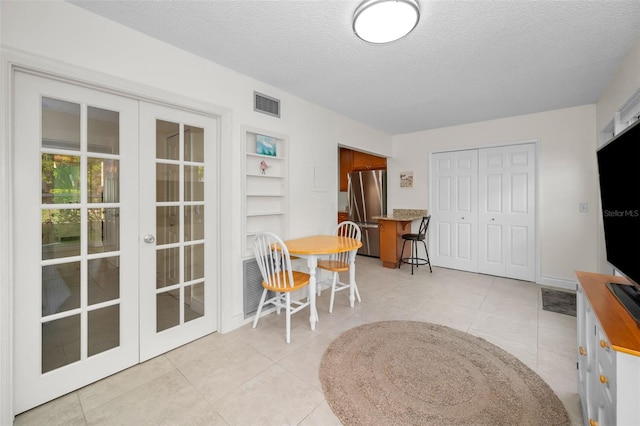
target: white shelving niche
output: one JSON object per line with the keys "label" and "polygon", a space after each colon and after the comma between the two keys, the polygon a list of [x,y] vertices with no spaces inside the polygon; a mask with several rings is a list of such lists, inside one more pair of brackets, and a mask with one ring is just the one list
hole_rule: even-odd
{"label": "white shelving niche", "polygon": [[[288,176],[288,136],[264,130],[244,127],[243,184],[243,258],[253,257],[253,243],[256,233],[265,231],[274,233],[284,239],[288,237],[288,197],[289,193]],[[258,140],[262,137],[267,137],[275,149],[275,155],[258,154],[257,149]],[[263,161],[267,164],[267,168],[263,171],[260,165]]]}

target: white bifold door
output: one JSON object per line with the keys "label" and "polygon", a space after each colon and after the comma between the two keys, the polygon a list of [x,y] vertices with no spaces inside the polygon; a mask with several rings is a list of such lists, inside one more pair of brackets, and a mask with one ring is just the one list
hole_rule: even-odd
{"label": "white bifold door", "polygon": [[516,145],[438,153],[433,154],[431,160],[431,199],[430,252],[432,263],[437,266],[531,281],[535,281],[535,145],[530,143]]}
{"label": "white bifold door", "polygon": [[216,271],[218,262],[215,243],[217,118],[140,101],[131,98],[17,71],[14,80],[14,122],[12,187],[14,299],[13,366],[14,410],[16,414],[69,392],[207,334],[217,330]]}
{"label": "white bifold door", "polygon": [[513,146],[479,149],[479,198],[478,272],[493,275],[531,281],[535,281],[535,180],[535,147],[532,143]]}
{"label": "white bifold door", "polygon": [[478,179],[478,150],[461,151],[433,154],[431,172],[432,200],[430,227],[430,236],[431,240],[430,259],[433,265],[456,269],[476,272],[478,255],[477,229]]}

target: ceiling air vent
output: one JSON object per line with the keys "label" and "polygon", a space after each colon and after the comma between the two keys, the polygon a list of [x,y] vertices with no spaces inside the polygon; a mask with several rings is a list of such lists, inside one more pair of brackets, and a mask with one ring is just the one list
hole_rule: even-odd
{"label": "ceiling air vent", "polygon": [[280,100],[276,99],[260,93],[254,91],[254,111],[260,112],[269,115],[280,118]]}

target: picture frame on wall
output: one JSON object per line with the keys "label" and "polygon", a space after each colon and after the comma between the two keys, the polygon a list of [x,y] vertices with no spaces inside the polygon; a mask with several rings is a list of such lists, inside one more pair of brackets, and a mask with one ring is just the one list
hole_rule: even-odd
{"label": "picture frame on wall", "polygon": [[275,138],[264,135],[256,134],[256,153],[262,155],[277,157],[277,146]]}
{"label": "picture frame on wall", "polygon": [[400,187],[403,188],[412,188],[413,186],[413,172],[411,171],[400,172]]}

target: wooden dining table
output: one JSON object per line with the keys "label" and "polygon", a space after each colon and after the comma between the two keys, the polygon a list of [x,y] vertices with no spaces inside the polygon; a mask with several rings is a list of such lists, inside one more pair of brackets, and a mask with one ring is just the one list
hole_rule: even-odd
{"label": "wooden dining table", "polygon": [[[309,287],[310,316],[309,320],[312,331],[315,327],[318,320],[318,316],[316,308],[316,276],[317,262],[319,258],[330,256],[332,254],[356,250],[363,245],[359,240],[342,236],[326,235],[316,235],[312,236],[283,241],[284,242],[290,254],[302,258],[306,258],[310,276]],[[354,266],[355,256],[351,256],[349,274],[350,283],[355,283],[355,268]],[[353,306],[354,295],[353,286],[350,287],[350,298]]]}

